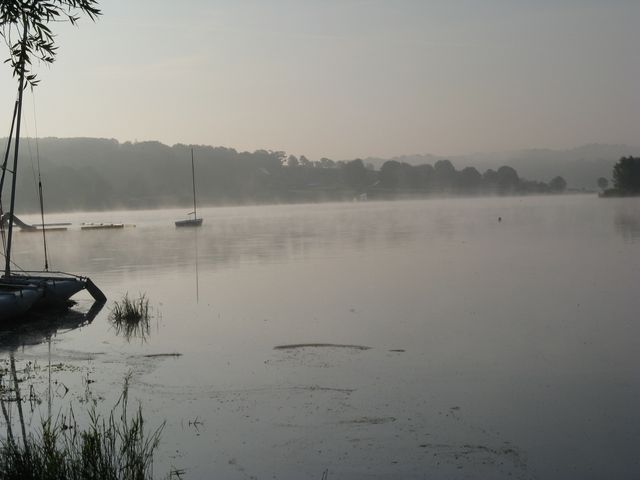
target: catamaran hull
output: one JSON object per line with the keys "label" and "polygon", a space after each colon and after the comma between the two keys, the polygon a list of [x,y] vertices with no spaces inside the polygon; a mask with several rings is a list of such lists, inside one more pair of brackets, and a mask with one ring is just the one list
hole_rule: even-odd
{"label": "catamaran hull", "polygon": [[43,289],[26,287],[24,288],[13,288],[7,289],[0,287],[0,322],[10,320],[23,314],[30,310],[43,295]]}
{"label": "catamaran hull", "polygon": [[42,290],[42,294],[35,304],[36,307],[57,306],[63,306],[69,301],[71,297],[83,289],[87,289],[90,294],[98,301],[104,302],[106,299],[102,293],[88,278],[75,276],[69,274],[57,273],[51,274],[47,272],[26,272],[23,274],[12,274],[8,277],[2,277],[2,281],[19,285],[27,285],[31,284],[39,286]]}
{"label": "catamaran hull", "polygon": [[44,291],[42,296],[38,301],[36,306],[53,306],[66,304],[72,296],[85,288],[85,283],[83,279],[69,278],[71,279],[46,279],[43,283],[43,287]]}

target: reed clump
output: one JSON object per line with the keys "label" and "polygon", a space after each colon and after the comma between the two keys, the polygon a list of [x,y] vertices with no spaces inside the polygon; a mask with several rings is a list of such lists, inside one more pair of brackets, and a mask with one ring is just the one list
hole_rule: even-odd
{"label": "reed clump", "polygon": [[111,313],[111,318],[114,323],[125,323],[136,324],[142,321],[149,321],[149,300],[147,299],[145,294],[140,294],[136,299],[129,299],[128,291],[121,301],[115,301]]}
{"label": "reed clump", "polygon": [[127,292],[121,301],[116,301],[111,311],[109,318],[111,323],[114,328],[117,335],[125,337],[128,342],[134,339],[139,339],[144,342],[150,334],[150,320],[149,301],[143,293],[136,299],[130,299]]}
{"label": "reed clump", "polygon": [[40,430],[26,435],[21,441],[16,440],[9,429],[5,439],[0,440],[0,479],[74,480],[88,479],[103,480],[149,480],[153,478],[153,454],[159,443],[164,423],[155,429],[147,430],[140,405],[130,417],[128,407],[128,377],[118,401],[107,417],[101,416],[92,408],[89,413],[88,426],[83,429],[78,424],[72,410],[67,414],[43,421]]}

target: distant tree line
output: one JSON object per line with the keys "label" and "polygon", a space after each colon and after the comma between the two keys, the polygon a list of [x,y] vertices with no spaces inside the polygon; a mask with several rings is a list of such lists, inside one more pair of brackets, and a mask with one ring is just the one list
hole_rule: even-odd
{"label": "distant tree line", "polygon": [[608,182],[605,178],[598,179],[598,184],[603,190],[602,196],[636,196],[640,195],[640,157],[635,157],[630,156],[623,157],[614,165],[612,173],[613,184],[613,188],[607,190]]}
{"label": "distant tree line", "polygon": [[558,175],[548,183],[537,181],[530,181],[520,178],[516,170],[508,166],[502,166],[496,169],[488,169],[482,174],[474,167],[467,167],[458,171],[449,160],[438,160],[433,165],[427,164],[414,166],[392,160],[384,163],[377,174],[377,181],[373,186],[372,191],[383,190],[398,192],[411,191],[433,194],[449,194],[466,195],[489,194],[508,195],[525,194],[562,193],[567,187],[566,181]]}
{"label": "distant tree line", "polygon": [[[315,161],[277,151],[258,150],[250,153],[222,147],[194,146],[198,200],[200,205],[309,202],[350,200],[364,194],[371,199],[403,196],[496,194],[505,195],[560,193],[566,189],[566,181],[558,175],[547,183],[522,179],[513,167],[505,166],[480,172],[471,166],[458,171],[449,160],[438,160],[434,164],[412,165],[392,160],[386,162],[377,170],[358,159],[350,161],[336,161],[326,158]],[[39,148],[25,148],[19,165],[17,212],[34,212],[38,207],[34,151],[40,151],[46,211],[95,210],[126,208],[152,208],[191,205],[190,146],[180,144],[169,146],[156,142],[120,142],[103,139],[47,139],[40,140]],[[8,194],[6,190],[2,195],[5,205]]]}

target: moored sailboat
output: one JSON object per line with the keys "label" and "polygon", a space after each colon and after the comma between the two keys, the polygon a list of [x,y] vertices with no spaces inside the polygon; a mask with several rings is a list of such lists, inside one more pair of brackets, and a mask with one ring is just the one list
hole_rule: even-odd
{"label": "moored sailboat", "polygon": [[[0,322],[23,314],[35,306],[63,305],[76,293],[85,288],[97,301],[104,303],[107,298],[89,278],[61,272],[49,272],[45,243],[45,271],[12,271],[11,255],[12,251],[16,188],[23,96],[25,88],[25,66],[27,58],[28,23],[26,17],[22,17],[23,32],[18,58],[18,97],[16,101],[2,171],[0,182],[0,200],[3,190],[5,177],[8,170],[12,175],[10,198],[10,209],[8,213],[7,232],[5,247],[5,266],[4,273],[0,278]],[[7,166],[14,127],[16,133],[13,154],[13,165],[10,171]],[[44,214],[42,210],[42,224],[44,228]],[[41,195],[40,204],[43,209]],[[2,213],[0,204],[0,218]]]}
{"label": "moored sailboat", "polygon": [[175,221],[175,227],[198,227],[202,225],[203,219],[197,217],[196,195],[195,182],[195,173],[194,162],[193,147],[191,150],[192,176],[193,200],[193,212],[191,212],[187,215],[192,215],[195,217],[183,220]]}
{"label": "moored sailboat", "polygon": [[[10,281],[4,282],[3,280],[0,284],[0,321],[5,321],[23,314],[33,307],[37,300],[41,299],[43,289],[27,282],[20,284],[16,284]],[[7,148],[2,168],[2,174],[0,180],[0,215],[2,210],[1,198],[6,174],[8,157],[10,149],[11,137],[13,133],[18,107],[18,101],[16,101],[13,112],[11,127],[11,134],[7,141]],[[0,224],[0,229],[2,229],[2,238],[4,247],[4,220]]]}

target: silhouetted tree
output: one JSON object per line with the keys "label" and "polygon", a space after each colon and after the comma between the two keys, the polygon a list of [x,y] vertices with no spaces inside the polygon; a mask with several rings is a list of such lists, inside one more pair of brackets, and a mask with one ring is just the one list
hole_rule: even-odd
{"label": "silhouetted tree", "polygon": [[640,157],[623,157],[613,166],[613,179],[614,187],[622,192],[635,194],[640,193]]}
{"label": "silhouetted tree", "polygon": [[387,188],[397,188],[401,182],[401,176],[402,166],[400,162],[394,160],[391,160],[384,162],[380,169],[379,175],[380,181],[383,186]]}
{"label": "silhouetted tree", "polygon": [[496,191],[498,182],[498,176],[496,171],[492,169],[487,169],[482,177],[484,188],[488,191]]}
{"label": "silhouetted tree", "polygon": [[481,185],[482,181],[482,176],[475,167],[465,167],[459,174],[459,185],[462,191],[466,193],[471,193],[477,191]]}
{"label": "silhouetted tree", "polygon": [[597,181],[597,184],[600,189],[604,190],[608,187],[608,183],[609,183],[607,179],[603,177],[599,177]]}
{"label": "silhouetted tree", "polygon": [[287,160],[287,166],[290,167],[297,167],[299,166],[299,162],[297,158],[293,155],[289,155],[289,156]]}
{"label": "silhouetted tree", "polygon": [[335,166],[335,162],[332,160],[328,158],[324,157],[322,157],[319,162],[320,162],[320,166],[323,168],[334,168]]}
{"label": "silhouetted tree", "polygon": [[457,172],[449,160],[440,160],[434,163],[434,184],[436,189],[444,191],[451,190],[455,186],[457,178]]}
{"label": "silhouetted tree", "polygon": [[413,170],[414,174],[412,176],[415,180],[417,188],[426,190],[430,189],[433,183],[434,177],[434,169],[432,165],[428,164],[422,164],[417,166]]}
{"label": "silhouetted tree", "polygon": [[520,183],[520,180],[516,170],[511,167],[507,166],[502,166],[496,171],[496,175],[498,190],[501,193],[511,193],[517,191]]}
{"label": "silhouetted tree", "polygon": [[259,149],[252,154],[245,153],[239,156],[239,159],[245,158],[251,160],[253,163],[252,168],[263,168],[272,174],[278,172],[281,168],[286,156],[285,152]]}
{"label": "silhouetted tree", "polygon": [[537,181],[527,181],[520,179],[520,191],[523,193],[549,193],[549,185],[543,182]]}
{"label": "silhouetted tree", "polygon": [[356,159],[346,163],[344,167],[345,179],[348,186],[356,190],[359,190],[363,188],[366,182],[367,173],[362,160],[360,159]]}
{"label": "silhouetted tree", "polygon": [[563,177],[559,176],[555,176],[549,183],[549,190],[555,193],[560,193],[565,191],[567,184]]}
{"label": "silhouetted tree", "polygon": [[306,156],[302,155],[301,155],[299,159],[299,164],[304,167],[308,167],[312,165],[311,163]]}

